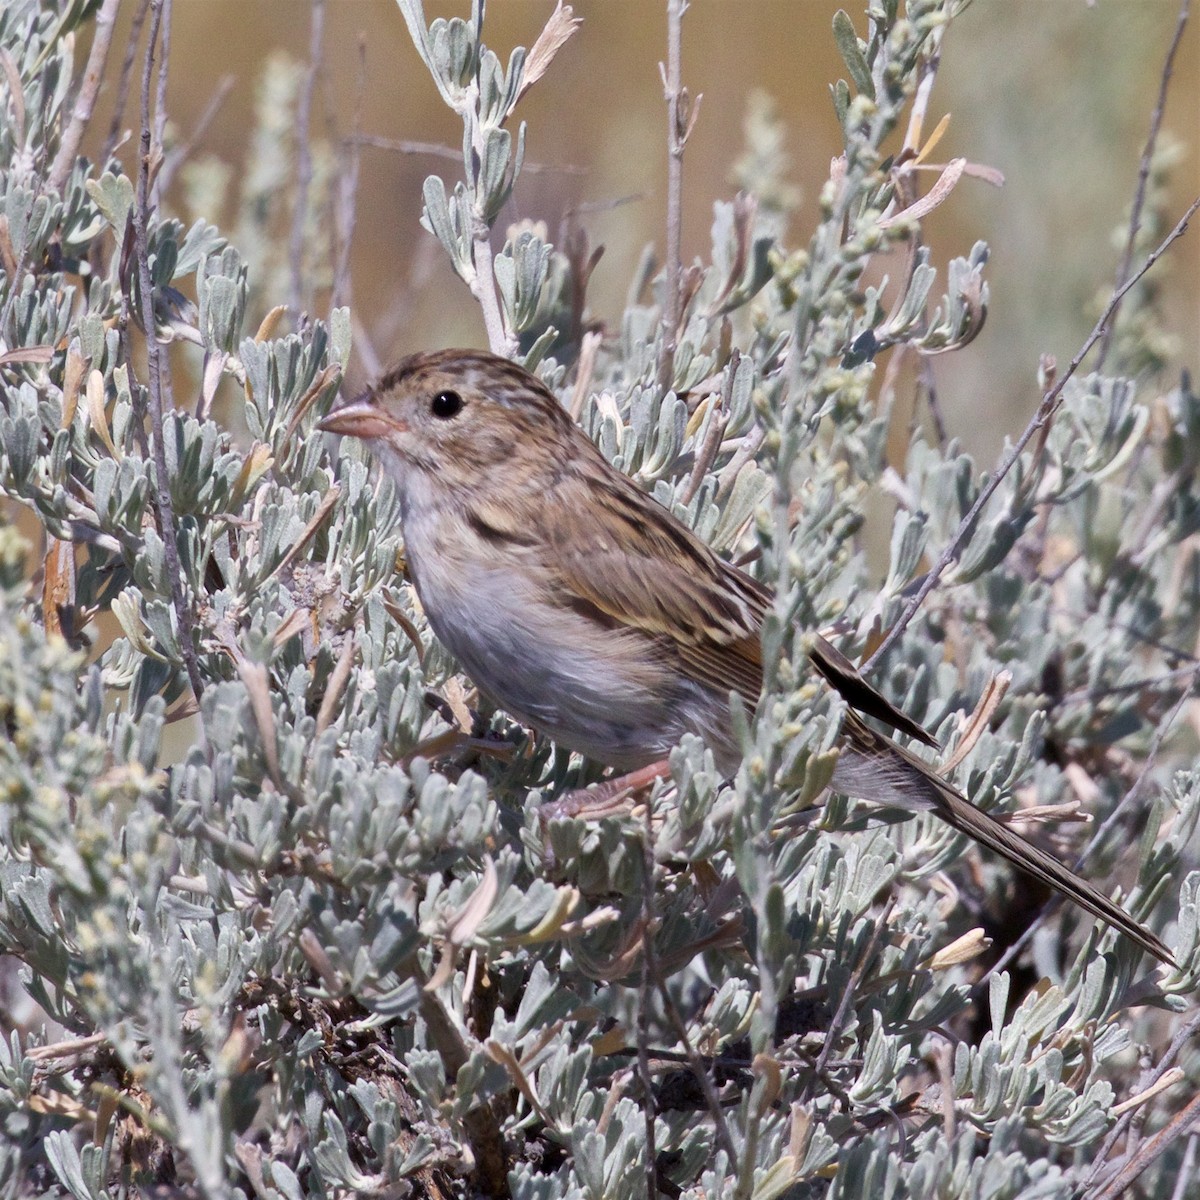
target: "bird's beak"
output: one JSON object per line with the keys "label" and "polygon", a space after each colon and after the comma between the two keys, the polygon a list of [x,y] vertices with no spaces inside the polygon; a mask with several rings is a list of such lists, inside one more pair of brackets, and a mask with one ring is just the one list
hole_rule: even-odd
{"label": "bird's beak", "polygon": [[348,399],[339,400],[325,418],[319,422],[317,428],[323,431],[365,439],[377,438],[404,431],[402,424],[384,410],[373,397],[368,394]]}

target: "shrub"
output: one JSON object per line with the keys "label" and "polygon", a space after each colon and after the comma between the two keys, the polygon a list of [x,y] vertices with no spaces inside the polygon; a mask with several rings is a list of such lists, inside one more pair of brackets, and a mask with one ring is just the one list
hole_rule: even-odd
{"label": "shrub", "polygon": [[[985,246],[935,266],[920,227],[971,165],[956,160],[920,198],[921,118],[955,0],[889,0],[833,27],[849,76],[832,89],[846,150],[820,194],[806,244],[788,246],[781,213],[790,200],[769,111],[757,111],[740,170],[747,191],[715,207],[711,261],[684,268],[676,244],[604,339],[583,308],[591,257],[580,241],[554,246],[533,227],[496,232],[523,155],[515,109],[573,28],[561,9],[534,47],[503,62],[482,44],[482,15],[427,24],[419,0],[399,6],[436,89],[464,123],[463,178],[426,181],[423,218],[482,307],[492,349],[517,354],[561,395],[608,457],[724,554],[745,556],[778,596],[766,628],[767,692],[741,724],[746,763],[729,784],[694,738],[672,753],[672,778],[627,815],[544,824],[541,803],[596,777],[595,769],[485,710],[433,640],[405,577],[396,498],[352,443],[335,448],[311,428],[336,393],[352,337],[346,308],[314,321],[272,310],[252,332],[246,314],[278,303],[283,279],[252,280],[237,245],[203,219],[186,228],[156,201],[155,76],[145,58],[141,155],[136,173],[76,155],[91,83],[72,74],[72,37],[94,15],[101,50],[117,5],[49,7],[12,0],[0,12],[7,118],[0,128],[0,491],[34,517],[37,546],[11,525],[0,531],[0,945],[48,1024],[0,1045],[0,1185],[5,1195],[112,1196],[161,1188],[203,1196],[400,1195],[624,1196],[1113,1195],[1139,1174],[1146,1194],[1169,1195],[1193,1168],[1175,1083],[1196,1077],[1189,995],[1197,982],[1195,845],[1200,776],[1183,768],[1175,721],[1196,683],[1199,400],[1189,382],[1120,374],[1146,362],[1155,295],[1143,288],[1099,375],[1044,364],[1046,396],[1026,435],[990,474],[916,421],[897,450],[902,366],[966,346],[986,315]],[[876,648],[872,679],[962,755],[953,775],[983,808],[1020,813],[1032,838],[1083,798],[1099,824],[1088,844],[1068,827],[1056,847],[1095,880],[1118,879],[1130,910],[1166,932],[1181,966],[1150,972],[1135,948],[1069,910],[1035,913],[1043,898],[936,822],[823,796],[837,748],[838,706],[806,672],[807,631],[835,622],[848,649]],[[881,489],[895,502],[882,583],[863,552],[864,497]],[[1119,1139],[1132,1121],[1155,1132],[1129,1160]],[[668,70],[679,151],[690,109]],[[331,279],[336,249],[306,246]],[[164,10],[153,0],[145,25],[153,47]],[[1013,955],[997,970],[982,930]]]}

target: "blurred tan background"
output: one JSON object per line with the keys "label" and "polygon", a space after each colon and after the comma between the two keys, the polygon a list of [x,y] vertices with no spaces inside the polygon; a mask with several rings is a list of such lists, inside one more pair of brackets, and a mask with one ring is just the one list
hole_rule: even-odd
{"label": "blurred tan background", "polygon": [[[950,28],[926,129],[950,111],[953,121],[934,158],[961,156],[1000,169],[1008,180],[1002,191],[967,179],[925,225],[939,266],[981,238],[990,244],[991,309],[985,332],[967,351],[935,360],[935,370],[949,431],[989,457],[1007,432],[1018,430],[1036,401],[1036,367],[1043,351],[1067,362],[1095,320],[1097,296],[1113,277],[1120,251],[1114,232],[1128,211],[1164,56],[1178,15],[1174,0],[977,0]],[[665,0],[574,0],[583,25],[517,111],[528,123],[527,162],[554,168],[523,174],[502,225],[520,218],[544,219],[553,238],[568,209],[606,251],[590,289],[592,315],[617,323],[630,275],[647,241],[661,248],[665,187],[665,115],[657,62],[665,56]],[[693,0],[684,21],[684,82],[705,98],[685,163],[684,257],[707,256],[712,201],[732,196],[729,168],[741,151],[748,94],[759,88],[773,96],[786,126],[792,178],[803,198],[789,234],[792,245],[802,244],[815,220],[815,197],[840,143],[827,88],[844,72],[832,41],[832,0]],[[476,307],[432,238],[418,224],[424,175],[437,171],[451,186],[460,169],[445,159],[363,147],[352,263],[355,311],[384,359],[418,348],[485,341]],[[245,161],[255,88],[267,55],[282,49],[307,62],[311,9],[303,0],[175,0],[168,99],[171,118],[185,138],[195,126],[223,75],[234,74],[232,89],[196,147],[241,168]],[[312,133],[340,138],[351,132],[360,35],[366,47],[362,133],[458,146],[462,135],[414,51],[393,0],[326,0],[320,83],[312,120]],[[1173,182],[1172,222],[1200,189],[1200,17],[1195,17],[1180,49],[1163,129],[1185,145]],[[1200,228],[1195,228],[1160,267],[1179,367],[1200,369]],[[553,0],[491,0],[484,39],[506,63],[513,44],[531,45],[553,7]],[[469,15],[469,1],[426,4],[427,16]],[[866,28],[861,8],[842,0],[861,34]],[[231,214],[209,213],[221,225]]]}

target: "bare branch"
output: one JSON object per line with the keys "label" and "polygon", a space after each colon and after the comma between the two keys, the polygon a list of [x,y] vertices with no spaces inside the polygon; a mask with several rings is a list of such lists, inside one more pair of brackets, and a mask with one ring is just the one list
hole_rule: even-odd
{"label": "bare branch", "polygon": [[209,101],[188,137],[166,154],[157,181],[157,191],[160,196],[167,194],[178,170],[189,158],[201,140],[232,89],[237,77],[229,73],[219,80]]}
{"label": "bare branch", "polygon": [[1036,411],[993,475],[984,487],[913,598],[872,655],[861,666],[862,671],[869,671],[897,641],[936,586],[945,570],[957,557],[972,535],[979,516],[1034,436],[1045,427],[1059,407],[1062,393],[1067,383],[1075,374],[1086,356],[1100,339],[1124,297],[1186,231],[1189,221],[1200,206],[1199,196],[1192,203],[1174,228],[1154,251],[1150,253],[1133,276],[1115,292],[1093,329],[1060,378],[1043,396]]}
{"label": "bare branch", "polygon": [[825,1031],[825,1039],[811,1074],[805,1083],[802,1095],[805,1101],[812,1096],[814,1087],[827,1067],[855,993],[889,923],[896,901],[894,893],[888,899],[877,921],[869,939],[853,968],[840,998],[838,1006]]}
{"label": "bare branch", "polygon": [[352,120],[352,135],[342,143],[342,167],[335,200],[335,218],[337,249],[330,299],[330,309],[349,304],[352,294],[351,251],[357,214],[357,197],[361,161],[360,146],[362,113],[366,90],[366,35],[359,36]]}
{"label": "bare branch", "polygon": [[719,1097],[706,1065],[693,1045],[682,1017],[667,986],[667,981],[657,963],[655,955],[654,969],[658,989],[665,1011],[678,1039],[683,1047],[694,1076],[702,1091],[717,1134],[717,1139],[731,1164],[737,1161],[736,1148],[732,1140]]}
{"label": "bare branch", "polygon": [[[444,144],[393,138],[374,134],[361,133],[356,130],[345,140],[350,143],[403,154],[426,155],[444,159],[458,163],[462,163],[462,148]],[[582,176],[589,174],[589,168],[577,165],[539,162],[523,159],[522,164],[522,174],[536,174]],[[597,208],[603,209],[624,201],[612,202],[601,202],[594,206],[584,204],[568,211],[568,213],[582,212]]]}
{"label": "bare branch", "polygon": [[[1159,723],[1137,777],[1110,814],[1097,828],[1073,864],[1073,870],[1079,871],[1122,813],[1136,800],[1157,759],[1158,753],[1167,734],[1173,725],[1186,701],[1191,698],[1200,679],[1200,664],[1190,669],[1188,685],[1183,689],[1170,713]],[[1047,901],[1023,933],[988,970],[975,987],[982,988],[992,976],[1004,970],[1029,942],[1046,917],[1057,908],[1060,897],[1056,895]]]}
{"label": "bare branch", "polygon": [[1099,1187],[1086,1193],[1087,1200],[1116,1200],[1125,1195],[1142,1173],[1146,1170],[1180,1137],[1191,1132],[1200,1116],[1200,1094],[1196,1094],[1182,1110],[1169,1120],[1165,1126],[1145,1141],[1112,1178]]}
{"label": "bare branch", "polygon": [[[904,141],[904,149],[915,155],[922,150],[924,121],[941,61],[941,43],[946,29],[945,24],[931,36],[929,51],[922,56],[919,68],[919,80],[914,97]],[[940,133],[940,125],[935,132],[935,142]]]}
{"label": "bare branch", "polygon": [[111,43],[120,0],[104,0],[95,18],[93,40],[85,70],[76,95],[70,120],[63,133],[58,152],[48,173],[47,186],[56,193],[62,191],[77,157],[83,135],[91,119],[98,96]]}
{"label": "bare branch", "polygon": [[151,179],[161,149],[153,144],[150,111],[151,88],[154,71],[154,51],[161,25],[165,0],[151,0],[151,26],[144,58],[141,100],[141,152],[138,159],[136,199],[131,215],[133,225],[140,298],[140,316],[146,338],[150,416],[152,428],[155,471],[155,507],[162,541],[181,651],[190,684],[198,701],[202,696],[203,684],[195,649],[193,624],[184,594],[178,548],[176,524],[171,500],[163,432],[164,416],[164,393],[169,391],[169,379],[161,347],[156,334],[152,280],[149,265],[148,234]]}
{"label": "bare branch", "polygon": [[672,379],[680,316],[681,233],[682,221],[682,162],[687,130],[687,98],[681,83],[681,40],[682,18],[687,6],[686,0],[667,0],[668,42],[667,65],[662,69],[668,121],[668,168],[666,234],[666,259],[663,278],[662,327],[658,366],[658,381],[661,388],[669,388]]}
{"label": "bare branch", "polygon": [[1185,1200],[1189,1195],[1194,1194],[1191,1189],[1196,1168],[1198,1143],[1200,1145],[1200,1134],[1193,1132],[1189,1137],[1187,1147],[1176,1178],[1176,1183],[1171,1200]]}
{"label": "bare branch", "polygon": [[149,9],[149,0],[140,0],[134,14],[119,77],[117,96],[109,129],[101,156],[101,162],[105,163],[110,159],[121,140],[121,127],[128,100],[142,27]]}
{"label": "bare branch", "polygon": [[655,1127],[656,1105],[649,1060],[649,1031],[651,986],[655,971],[654,934],[657,924],[655,898],[655,869],[652,801],[648,797],[644,811],[642,905],[641,921],[642,957],[638,995],[637,1020],[637,1053],[638,1073],[643,1091],[643,1112],[645,1128],[645,1179],[647,1200],[657,1200],[657,1161]]}
{"label": "bare branch", "polygon": [[[1164,61],[1156,103],[1152,114],[1149,131],[1140,161],[1134,199],[1130,214],[1128,235],[1116,275],[1116,286],[1120,288],[1129,273],[1138,236],[1150,172],[1163,117],[1176,54],[1189,18],[1190,0],[1182,0],[1173,36]],[[1113,321],[1105,332],[1097,358],[1096,370],[1101,371],[1107,359],[1117,323]]]}
{"label": "bare branch", "polygon": [[167,118],[166,97],[167,82],[170,60],[170,43],[172,24],[172,0],[164,0],[161,27],[161,42],[155,96],[153,143],[157,150],[158,167],[151,180],[151,208],[159,209],[163,192],[161,180],[161,168],[165,163],[164,145]]}
{"label": "bare branch", "polygon": [[289,253],[290,281],[289,304],[294,318],[298,318],[304,307],[304,254],[309,195],[311,189],[313,169],[310,142],[310,126],[313,98],[321,59],[325,13],[324,0],[313,0],[310,31],[309,62],[297,109],[295,138],[297,165],[296,195],[293,213]]}

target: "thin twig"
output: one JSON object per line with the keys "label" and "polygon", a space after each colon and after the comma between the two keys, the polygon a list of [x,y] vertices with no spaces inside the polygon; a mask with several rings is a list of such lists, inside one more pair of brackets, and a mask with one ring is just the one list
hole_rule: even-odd
{"label": "thin twig", "polygon": [[[1152,1087],[1172,1068],[1185,1045],[1200,1032],[1200,1011],[1196,1011],[1185,1025],[1177,1031],[1173,1039],[1150,1075],[1140,1080],[1138,1086],[1139,1091]],[[1107,1164],[1108,1157],[1134,1119],[1134,1111],[1127,1111],[1116,1123],[1107,1135],[1098,1152],[1089,1182],[1096,1178]]]}
{"label": "thin twig", "polygon": [[141,100],[141,153],[138,160],[136,200],[132,212],[141,307],[141,319],[146,338],[150,416],[153,434],[153,453],[155,468],[155,505],[176,618],[180,649],[193,692],[198,702],[204,689],[195,649],[193,623],[184,595],[175,519],[171,500],[164,440],[164,391],[169,390],[169,381],[156,331],[152,280],[149,265],[147,225],[149,218],[150,177],[153,165],[152,154],[157,155],[161,148],[152,144],[150,113],[151,86],[154,70],[154,52],[162,20],[164,0],[151,0],[151,26],[144,58]]}
{"label": "thin twig", "polygon": [[816,1083],[821,1077],[827,1066],[848,1010],[858,986],[888,924],[895,905],[895,896],[891,895],[888,899],[867,943],[848,979],[833,1017],[826,1029],[824,1043],[811,1073],[804,1086],[803,1099],[808,1100]]}
{"label": "thin twig", "polygon": [[1166,1125],[1145,1141],[1112,1178],[1093,1191],[1086,1194],[1088,1200],[1116,1200],[1125,1195],[1139,1176],[1153,1164],[1170,1146],[1177,1138],[1191,1132],[1200,1115],[1200,1094],[1196,1094],[1183,1109],[1168,1121]]}
{"label": "thin twig", "polygon": [[359,307],[351,306],[351,322],[353,334],[352,343],[355,352],[362,363],[367,378],[378,378],[383,370],[383,362],[374,346],[371,332],[361,319]]}
{"label": "thin twig", "polygon": [[1192,1133],[1189,1138],[1182,1162],[1177,1173],[1175,1187],[1172,1194],[1171,1200],[1187,1200],[1187,1196],[1196,1194],[1191,1190],[1192,1179],[1196,1168],[1198,1142],[1200,1142],[1200,1135]]}
{"label": "thin twig", "polygon": [[366,35],[359,36],[352,119],[352,135],[342,143],[342,168],[336,195],[335,222],[338,245],[330,298],[331,310],[350,303],[352,292],[351,253],[357,212],[357,200],[361,159],[359,135],[366,89]]}
{"label": "thin twig", "polygon": [[654,806],[648,797],[644,812],[642,912],[642,959],[638,995],[637,1050],[638,1072],[643,1091],[643,1109],[645,1128],[645,1172],[647,1200],[657,1200],[657,1160],[655,1122],[656,1106],[649,1060],[649,1031],[651,987],[656,967],[653,941],[654,931],[657,924],[654,900],[655,862],[652,818]]}
{"label": "thin twig", "polygon": [[[1148,648],[1159,650],[1169,659],[1178,663],[1191,664],[1200,664],[1200,658],[1195,655],[1160,638],[1154,637],[1138,630],[1128,623],[1113,620],[1110,627],[1124,633],[1132,640]],[[1091,614],[1080,611],[1070,606],[1062,605],[1052,607],[1051,612],[1054,616],[1068,620],[1081,622],[1089,618]],[[1079,691],[1064,694],[1060,699],[1060,703],[1076,697]],[[1161,677],[1164,681],[1176,674],[1174,669]],[[1102,689],[1097,691],[1097,695],[1108,694]],[[1120,687],[1114,687],[1111,692],[1116,693],[1120,691]],[[1057,578],[1052,578],[1050,582],[1057,582]]]}
{"label": "thin twig", "polygon": [[426,155],[450,160],[458,163],[462,163],[462,148],[444,144],[392,138],[366,133],[354,132],[347,140],[361,146],[391,151],[403,154]]}
{"label": "thin twig", "polygon": [[920,382],[924,387],[926,402],[933,425],[934,434],[939,449],[944,449],[949,439],[949,435],[938,397],[936,376],[931,363],[927,357],[918,355],[918,370]]}
{"label": "thin twig", "polygon": [[1196,669],[1194,664],[1166,671],[1157,675],[1145,677],[1123,684],[1116,684],[1103,687],[1096,685],[1078,689],[1063,694],[1054,701],[1056,706],[1084,702],[1094,702],[1104,698],[1141,693],[1160,689],[1171,681],[1193,675]]}
{"label": "thin twig", "polygon": [[956,559],[974,531],[979,516],[1034,436],[1045,427],[1060,405],[1062,392],[1085,358],[1100,338],[1124,297],[1157,262],[1170,246],[1183,235],[1191,218],[1200,207],[1200,197],[1196,197],[1177,224],[1155,250],[1150,253],[1133,276],[1115,292],[1088,337],[1072,359],[1066,371],[1044,395],[1034,414],[993,475],[982,489],[976,501],[958,526],[953,536],[896,623],[860,669],[866,673],[891,649],[920,609],[925,600],[938,584],[946,568]]}
{"label": "thin twig", "polygon": [[120,73],[113,113],[100,161],[102,165],[109,161],[121,140],[121,127],[128,99],[142,29],[149,7],[149,0],[140,0],[134,13]]}
{"label": "thin twig", "polygon": [[943,25],[931,35],[928,52],[923,54],[920,62],[918,79],[903,148],[915,155],[921,150],[924,121],[941,60],[941,41],[947,26]]}
{"label": "thin twig", "polygon": [[[1116,275],[1116,286],[1120,287],[1124,282],[1132,263],[1154,155],[1163,117],[1176,54],[1189,18],[1190,0],[1181,0],[1175,30],[1163,64],[1156,104],[1151,118],[1150,127],[1139,165],[1136,189],[1130,216],[1127,238]],[[1106,330],[1097,356],[1096,371],[1101,373],[1111,347],[1117,324],[1114,320]]]}
{"label": "thin twig", "polygon": [[166,92],[170,58],[170,44],[172,25],[172,0],[163,0],[160,41],[159,68],[156,82],[154,116],[153,143],[158,153],[159,163],[151,181],[151,208],[160,209],[163,192],[161,185],[161,167],[165,165],[165,136],[167,119]]}
{"label": "thin twig", "polygon": [[297,167],[296,194],[293,213],[289,252],[290,284],[289,304],[294,318],[298,318],[303,309],[304,297],[304,254],[309,197],[313,172],[311,149],[309,140],[312,103],[321,59],[324,23],[324,0],[312,0],[308,70],[298,100],[295,136]]}
{"label": "thin twig", "polygon": [[[357,130],[345,140],[353,144],[405,154],[434,156],[462,163],[462,148],[444,144],[392,138],[379,135],[363,133]],[[580,176],[589,175],[589,168],[577,165],[539,162],[526,159],[522,161],[522,174],[546,174]]]}
{"label": "thin twig", "polygon": [[62,136],[57,154],[48,174],[47,185],[50,190],[61,193],[74,165],[84,133],[91,120],[99,92],[112,39],[120,0],[104,0],[95,18],[93,40],[85,69],[75,99],[70,120]]}
{"label": "thin twig", "polygon": [[1177,718],[1183,706],[1192,695],[1200,677],[1200,666],[1192,669],[1190,683],[1181,693],[1172,709],[1156,729],[1145,760],[1134,782],[1106,819],[1098,827],[1076,861],[1074,869],[1078,870],[1094,850],[1103,840],[1108,832],[1123,813],[1138,797],[1152,767],[1167,733]]}
{"label": "thin twig", "polygon": [[168,194],[175,175],[179,169],[188,159],[208,129],[236,82],[236,76],[230,73],[219,80],[209,101],[186,140],[175,147],[165,157],[156,184],[159,197]]}
{"label": "thin twig", "polygon": [[718,482],[717,501],[726,499],[732,490],[740,473],[747,463],[754,459],[765,438],[765,429],[761,424],[757,424],[747,434],[730,459],[721,470]]}
{"label": "thin twig", "polygon": [[104,1043],[107,1039],[107,1034],[100,1033],[30,1048],[25,1055],[36,1062],[70,1058],[74,1059]]}
{"label": "thin twig", "polygon": [[687,7],[687,0],[667,0],[667,63],[664,69],[660,63],[667,105],[668,139],[666,230],[666,259],[664,267],[664,288],[658,369],[658,385],[665,390],[672,380],[680,317],[681,232],[682,222],[682,160],[686,138],[684,126],[686,121],[681,80],[681,40],[682,18]]}
{"label": "thin twig", "polygon": [[655,956],[652,966],[667,1017],[684,1049],[688,1063],[702,1091],[716,1130],[718,1141],[725,1152],[731,1165],[737,1162],[736,1150],[729,1131],[716,1089],[703,1059],[693,1045],[681,1014],[670,993]]}

